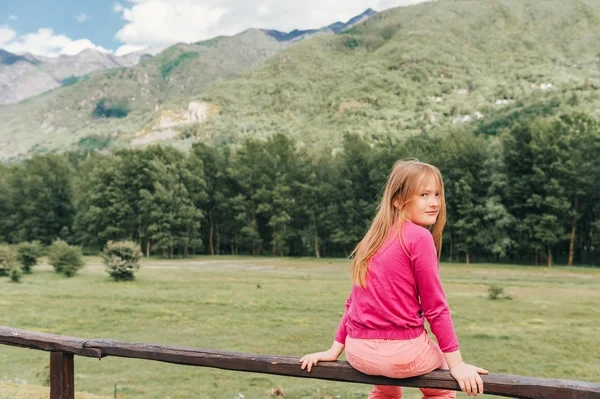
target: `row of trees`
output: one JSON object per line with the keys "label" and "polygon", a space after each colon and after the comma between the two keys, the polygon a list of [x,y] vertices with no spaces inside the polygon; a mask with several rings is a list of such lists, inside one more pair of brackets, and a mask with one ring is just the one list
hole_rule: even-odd
{"label": "row of trees", "polygon": [[438,166],[444,175],[449,220],[445,231],[443,258],[448,260],[529,262],[550,265],[557,256],[563,263],[598,264],[600,260],[600,124],[586,114],[570,114],[555,118],[539,118],[530,123],[516,125],[499,137],[476,136],[472,131],[458,130],[442,136],[421,135],[402,140],[388,138],[367,140],[357,135],[345,135],[342,148],[317,152],[297,149],[293,141],[281,133],[263,141],[249,139],[239,145],[214,148],[197,142],[188,154],[169,147],[154,146],[141,150],[124,150],[108,155],[77,154],[36,156],[18,165],[0,165],[0,239],[12,243],[35,240],[48,244],[57,238],[99,250],[110,240],[130,240],[138,243],[146,255],[185,256],[191,253],[239,253],[304,256],[347,256],[366,231],[393,163],[399,158],[414,157]]}

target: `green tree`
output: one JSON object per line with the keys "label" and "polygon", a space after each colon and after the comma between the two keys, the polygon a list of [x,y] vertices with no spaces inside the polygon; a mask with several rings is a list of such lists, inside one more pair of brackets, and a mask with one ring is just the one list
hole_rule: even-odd
{"label": "green tree", "polygon": [[10,271],[16,266],[16,255],[13,249],[8,245],[4,244],[0,244],[0,276],[5,276],[9,275]]}
{"label": "green tree", "polygon": [[487,155],[487,144],[484,138],[475,136],[472,132],[466,130],[452,132],[443,138],[442,145],[443,150],[441,154],[440,169],[444,177],[447,208],[447,234],[450,238],[450,258],[454,257],[454,250],[465,254],[466,263],[471,263],[474,250],[483,246],[483,237],[481,233],[484,227],[483,221],[487,188],[484,184],[484,165]]}
{"label": "green tree", "polygon": [[137,243],[129,241],[114,242],[109,241],[101,254],[101,257],[108,273],[113,280],[118,281],[130,281],[134,279],[134,272],[140,269],[139,262],[143,255],[142,254],[141,249]]}
{"label": "green tree", "polygon": [[17,260],[21,263],[22,267],[23,273],[27,274],[31,273],[31,268],[37,264],[38,259],[41,255],[43,251],[42,244],[38,241],[34,241],[32,242],[26,242],[20,243],[17,247]]}
{"label": "green tree", "polygon": [[186,184],[195,180],[186,166],[186,158],[176,150],[170,149],[164,149],[163,156],[150,162],[149,169],[154,185],[151,190],[144,189],[140,191],[141,199],[141,204],[145,214],[150,216],[146,219],[151,220],[148,230],[155,247],[160,249],[164,257],[173,257],[175,248],[180,248],[182,256],[187,255],[190,241],[198,239],[200,224],[203,217],[203,212],[195,207]]}
{"label": "green tree", "polygon": [[75,215],[71,182],[71,170],[63,157],[52,154],[36,155],[24,162],[22,166],[14,168],[11,178],[11,184],[13,195],[14,231],[9,239],[13,242],[38,240],[45,244],[49,244],[58,237],[68,239],[71,235],[73,219]]}
{"label": "green tree", "polygon": [[48,261],[54,268],[57,273],[63,274],[67,277],[71,277],[75,275],[77,271],[85,266],[81,249],[80,247],[72,246],[61,240],[57,240],[50,246],[49,250]]}
{"label": "green tree", "polygon": [[577,227],[580,226],[580,230],[589,231],[590,225],[594,218],[594,208],[600,201],[600,160],[598,156],[600,152],[600,124],[588,115],[581,113],[573,113],[571,114],[563,115],[553,124],[554,134],[553,140],[560,151],[561,155],[560,159],[554,161],[554,167],[559,184],[563,187],[569,202],[568,216],[570,220],[569,233],[568,266],[572,265],[574,261]]}
{"label": "green tree", "polygon": [[508,182],[503,162],[502,145],[498,138],[492,138],[487,148],[487,158],[484,163],[482,181],[487,190],[483,212],[483,220],[484,230],[480,232],[483,242],[483,250],[493,256],[497,262],[502,257],[507,256],[513,249],[515,244],[509,233],[515,228],[515,219],[509,212],[503,202],[503,196],[506,191]]}

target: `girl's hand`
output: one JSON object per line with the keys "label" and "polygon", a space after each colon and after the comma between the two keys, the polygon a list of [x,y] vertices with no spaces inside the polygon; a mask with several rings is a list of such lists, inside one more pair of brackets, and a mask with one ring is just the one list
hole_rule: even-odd
{"label": "girl's hand", "polygon": [[469,396],[475,396],[479,393],[483,393],[483,382],[479,374],[488,374],[487,370],[471,365],[465,363],[461,361],[461,362],[453,366],[450,370],[451,375],[457,380],[462,391],[463,391]]}
{"label": "girl's hand", "polygon": [[336,361],[340,354],[337,354],[330,349],[329,351],[319,352],[305,355],[298,361],[303,364],[301,365],[301,369],[307,368],[307,371],[310,372],[312,368],[312,366],[316,366],[319,361]]}

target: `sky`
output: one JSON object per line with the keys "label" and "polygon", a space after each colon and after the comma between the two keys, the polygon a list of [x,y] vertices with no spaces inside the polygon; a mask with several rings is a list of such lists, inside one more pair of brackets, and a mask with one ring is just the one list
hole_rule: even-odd
{"label": "sky", "polygon": [[0,48],[13,53],[29,52],[38,55],[53,57],[63,54],[74,55],[87,48],[94,48],[101,51],[120,55],[150,47],[162,47],[179,42],[194,42],[222,35],[232,35],[251,28],[275,29],[286,32],[295,29],[311,29],[323,27],[337,21],[344,22],[370,8],[379,11],[393,7],[412,5],[426,0],[122,0],[116,1],[94,0],[0,0]]}

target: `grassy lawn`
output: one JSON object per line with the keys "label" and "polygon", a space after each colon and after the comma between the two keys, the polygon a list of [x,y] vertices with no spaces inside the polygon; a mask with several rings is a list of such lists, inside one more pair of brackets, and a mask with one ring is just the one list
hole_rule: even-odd
{"label": "grassy lawn", "polygon": [[[300,356],[304,353],[327,349],[331,343],[351,286],[348,260],[283,259],[230,257],[198,257],[193,259],[166,261],[153,259],[145,261],[134,282],[114,283],[109,279],[98,258],[87,258],[88,266],[71,279],[59,276],[47,265],[34,267],[34,274],[24,277],[21,284],[9,284],[6,278],[0,280],[0,325],[81,337],[168,344],[253,353]],[[464,359],[498,373],[600,382],[600,269],[555,267],[549,268],[484,265],[460,265],[443,263],[441,267],[442,280],[449,300]],[[243,398],[266,398],[271,388],[282,388],[287,398],[364,398],[370,389],[367,385],[339,383],[190,367],[138,360],[107,357],[101,360],[75,357],[75,390],[112,399],[115,383],[120,398]],[[17,396],[14,381],[42,386],[47,375],[48,353],[0,345],[0,384],[12,383],[13,389],[0,391],[0,399],[12,399],[37,396]],[[487,298],[487,284],[500,284],[514,299],[493,301]],[[406,389],[405,398],[420,398],[418,390]]]}

